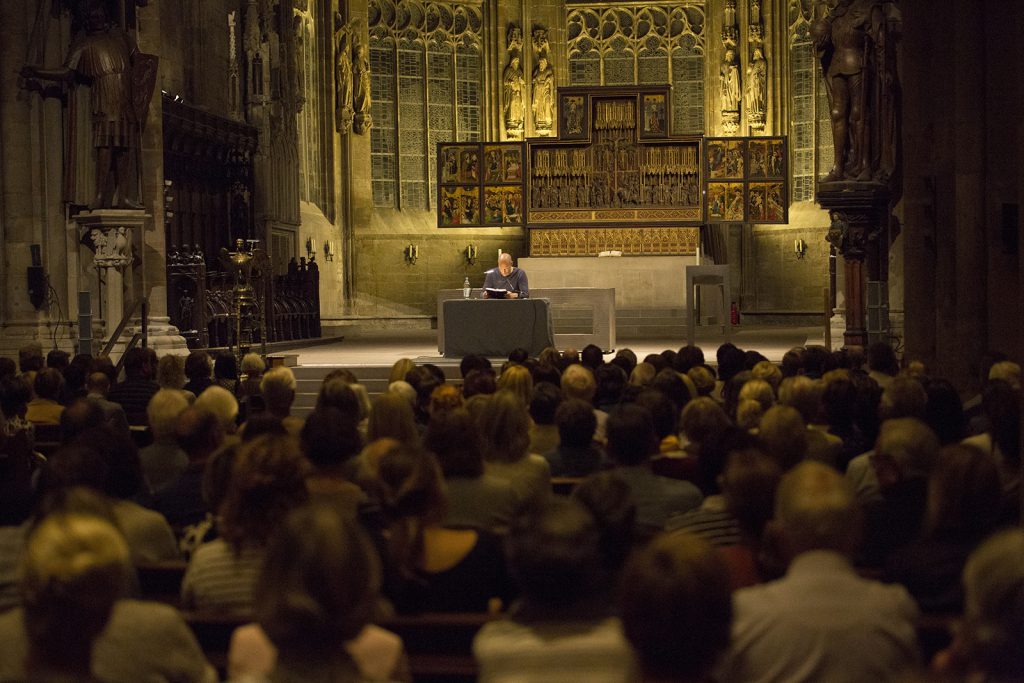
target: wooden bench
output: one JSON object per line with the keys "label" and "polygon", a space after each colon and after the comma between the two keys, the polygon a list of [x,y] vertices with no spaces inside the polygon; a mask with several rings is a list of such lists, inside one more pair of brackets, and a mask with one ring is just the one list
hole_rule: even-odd
{"label": "wooden bench", "polygon": [[160,602],[176,606],[180,603],[181,585],[187,565],[186,560],[171,560],[162,562],[139,564],[135,567],[142,599]]}

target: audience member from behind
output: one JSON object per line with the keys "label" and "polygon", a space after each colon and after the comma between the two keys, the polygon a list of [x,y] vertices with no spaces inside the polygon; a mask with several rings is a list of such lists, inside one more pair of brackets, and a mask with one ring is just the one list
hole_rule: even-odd
{"label": "audience member from behind", "polygon": [[470,414],[463,408],[436,415],[429,424],[424,439],[424,446],[435,454],[441,467],[447,489],[448,503],[445,525],[453,527],[475,527],[498,533],[506,532],[515,511],[518,500],[515,491],[507,480],[485,472],[478,429]]}
{"label": "audience member from behind", "polygon": [[232,636],[228,657],[228,674],[232,681],[253,678],[292,683],[315,681],[409,681],[410,676],[400,637],[371,624],[380,587],[380,568],[372,547],[355,524],[333,506],[323,503],[304,506],[290,514],[268,543],[267,552],[255,587],[257,623],[239,627]]}
{"label": "audience member from behind", "polygon": [[487,399],[487,404],[476,419],[481,434],[486,472],[509,482],[516,493],[518,506],[534,505],[550,496],[550,466],[542,456],[530,453],[528,430],[529,417],[525,406],[517,396],[507,391],[500,391]]}
{"label": "audience member from behind", "polygon": [[963,576],[965,591],[965,619],[949,650],[936,658],[936,668],[948,675],[956,674],[955,680],[1003,682],[1024,680],[1024,572],[1024,530],[1013,529],[998,533],[987,540],[969,557]]}
{"label": "audience member from behind", "polygon": [[563,399],[561,392],[558,386],[548,382],[541,382],[534,385],[529,405],[529,413],[531,418],[530,431],[530,442],[529,449],[531,453],[546,455],[559,445],[560,440],[558,428],[556,424],[556,412]]}
{"label": "audience member from behind", "polygon": [[417,428],[412,404],[405,397],[390,391],[378,396],[374,399],[368,422],[367,433],[367,444],[385,438],[391,438],[403,443],[411,445],[417,445],[421,439]]}
{"label": "audience member from behind", "polygon": [[761,421],[758,434],[767,455],[777,462],[782,471],[787,471],[803,461],[807,454],[807,430],[799,412],[790,406],[775,405],[766,412]]}
{"label": "audience member from behind", "polygon": [[671,479],[655,475],[650,468],[650,458],[657,452],[658,442],[650,412],[644,408],[630,404],[624,404],[609,414],[607,451],[609,457],[617,466],[615,472],[629,484],[633,499],[637,506],[637,522],[640,533],[651,534],[661,530],[671,515],[684,513],[699,506],[703,497],[699,490],[689,482]]}
{"label": "audience member from behind", "polygon": [[917,664],[916,605],[904,589],[860,578],[850,564],[860,536],[860,518],[856,501],[840,474],[819,462],[804,462],[784,476],[778,490],[772,532],[781,551],[791,562],[784,578],[737,591],[734,596],[734,620],[731,648],[715,678],[723,683],[792,680],[838,681],[892,681]]}
{"label": "audience member from behind", "polygon": [[156,354],[151,349],[136,347],[126,351],[123,360],[124,371],[126,379],[113,387],[107,398],[123,407],[130,426],[143,426],[147,425],[146,409],[151,398],[161,388],[153,379],[156,369]]}
{"label": "audience member from behind", "polygon": [[[925,419],[928,398],[925,389],[918,380],[900,376],[895,378],[882,393],[877,409],[879,419],[882,424],[887,420],[903,418]],[[878,479],[871,463],[872,450],[852,458],[847,467],[846,478],[853,486],[859,500],[864,504],[879,500],[880,496]]]}
{"label": "audience member from behind", "polygon": [[132,500],[139,492],[142,484],[142,476],[137,451],[131,440],[119,437],[103,426],[83,431],[49,457],[40,479],[41,494],[63,491],[80,485],[110,497],[115,519],[127,542],[135,563],[148,563],[177,559],[178,553],[174,535],[165,518],[157,512],[144,508]]}
{"label": "audience member from behind", "polygon": [[185,358],[184,371],[188,380],[183,389],[191,392],[198,397],[204,390],[213,384],[212,374],[213,364],[212,359],[207,351],[197,350],[192,352]]}
{"label": "audience member from behind", "polygon": [[462,387],[462,393],[465,400],[477,395],[489,395],[497,392],[497,386],[494,374],[492,370],[472,370],[465,376]]}
{"label": "audience member from behind", "polygon": [[182,605],[188,609],[217,610],[235,614],[250,614],[254,606],[253,588],[268,538],[288,513],[309,499],[305,483],[306,466],[294,438],[266,435],[246,444],[239,450],[231,471],[231,476],[220,512],[220,526],[221,538],[201,545],[192,556],[182,581]]}
{"label": "audience member from behind", "polygon": [[1008,382],[996,379],[988,382],[982,391],[982,405],[987,425],[986,431],[981,434],[964,439],[964,443],[979,448],[993,459],[999,468],[1003,489],[1004,512],[1003,517],[1006,522],[1016,523],[1019,513],[1020,461],[1021,461],[1020,438],[1021,423],[1020,418],[1020,391],[1014,390]]}
{"label": "audience member from behind", "polygon": [[[152,507],[162,513],[174,529],[181,531],[208,520],[212,523],[212,513],[217,512],[217,506],[211,506],[204,495],[203,486],[207,462],[223,443],[225,436],[221,423],[213,413],[190,406],[176,417],[174,437],[175,442],[186,454],[187,462],[184,469],[171,485],[153,498]],[[190,535],[184,531],[190,540],[181,546],[190,552],[199,542],[193,542],[195,534]],[[197,540],[203,540],[201,532]]]}
{"label": "audience member from behind", "polygon": [[197,408],[214,414],[220,423],[221,427],[226,435],[234,435],[238,428],[237,421],[239,409],[238,403],[233,393],[216,384],[213,384],[196,397],[195,405]]}
{"label": "audience member from behind", "polygon": [[932,431],[921,421],[909,418],[887,420],[883,425],[871,462],[879,482],[880,499],[865,504],[866,520],[866,533],[862,560],[870,566],[883,566],[892,553],[917,538],[923,528],[928,496],[928,480],[939,459],[939,441]]}
{"label": "audience member from behind", "polygon": [[1000,511],[1001,489],[998,470],[994,461],[985,454],[972,447],[957,444],[943,449],[929,480],[927,506],[923,536],[897,551],[890,560],[887,573],[889,578],[904,585],[914,597],[924,612],[959,612],[963,611],[963,597],[960,579],[968,557],[978,544],[994,530]]}
{"label": "audience member from behind", "polygon": [[58,425],[64,408],[60,401],[64,387],[64,378],[58,370],[51,368],[45,368],[37,373],[33,384],[35,396],[27,405],[25,419],[37,425]]}
{"label": "audience member from behind", "polygon": [[619,604],[625,635],[637,654],[644,683],[699,683],[706,681],[724,651],[728,648],[733,611],[726,568],[712,547],[700,538],[686,533],[659,536],[630,561],[625,570]]}
{"label": "audience member from behind", "polygon": [[875,380],[884,391],[899,373],[899,362],[894,351],[891,346],[884,342],[874,342],[867,348],[868,376]]}
{"label": "audience member from behind", "polygon": [[312,499],[330,502],[352,519],[356,517],[359,505],[365,499],[362,490],[349,479],[347,474],[349,462],[358,455],[363,446],[356,422],[351,417],[334,408],[324,408],[311,414],[306,420],[301,433],[302,451],[313,467],[306,477],[306,486]]}
{"label": "audience member from behind", "polygon": [[302,419],[291,415],[291,408],[295,399],[297,384],[293,373],[290,368],[280,366],[267,371],[263,376],[260,386],[267,412],[281,419],[283,425],[288,433],[297,437],[302,427]]}
{"label": "audience member from behind", "polygon": [[107,424],[116,432],[126,436],[131,435],[126,415],[122,406],[107,399],[110,389],[110,381],[106,374],[99,372],[92,372],[88,377],[86,384],[86,398],[100,406]]}
{"label": "audience member from behind", "polygon": [[186,379],[184,369],[184,357],[169,353],[159,358],[157,365],[155,380],[162,389],[182,390],[191,403],[197,397],[193,392],[184,390]]}
{"label": "audience member from behind", "polygon": [[552,477],[585,477],[603,468],[605,464],[604,454],[594,440],[597,422],[592,406],[588,403],[578,399],[568,399],[561,402],[555,413],[555,420],[559,435],[559,445],[544,456],[550,465]]}
{"label": "audience member from behind", "polygon": [[139,457],[145,482],[150,495],[161,495],[175,483],[188,466],[188,455],[178,444],[176,434],[179,417],[189,406],[187,398],[180,390],[162,389],[153,396],[147,409],[148,420],[153,437],[153,443],[139,451]]}
{"label": "audience member from behind", "polygon": [[191,631],[173,608],[163,605],[123,599],[133,575],[129,551],[122,537],[108,521],[84,514],[55,513],[45,518],[33,532],[22,561],[21,578],[23,606],[0,615],[0,637],[5,645],[0,651],[0,679],[40,681],[104,681],[108,683],[127,683],[136,681],[206,683],[217,680],[215,671],[207,663]]}
{"label": "audience member from behind", "polygon": [[389,579],[385,582],[385,592],[400,613],[431,612],[488,612],[495,598],[506,602],[510,593],[500,539],[484,530],[445,528],[447,500],[440,468],[433,454],[395,443],[381,455],[377,468],[377,480],[368,483],[375,488],[389,521],[388,546]]}
{"label": "audience member from behind", "polygon": [[[561,388],[563,395],[566,399],[573,398],[584,401],[593,406],[597,388],[596,381],[591,370],[581,365],[575,363],[568,366],[561,375]],[[606,412],[594,408],[597,423],[596,438],[599,442],[604,443],[605,437],[605,422],[608,416]]]}
{"label": "audience member from behind", "polygon": [[593,516],[599,532],[602,563],[611,587],[617,586],[623,566],[631,554],[637,541],[636,518],[636,508],[628,483],[612,471],[605,471],[590,476],[574,488],[571,498],[586,507]]}
{"label": "audience member from behind", "polygon": [[524,406],[528,406],[531,400],[533,391],[533,380],[529,370],[525,366],[519,365],[511,365],[503,371],[497,381],[497,389],[509,391],[514,394],[520,399]]}
{"label": "audience member from behind", "polygon": [[214,384],[218,385],[226,389],[233,395],[237,396],[238,392],[238,371],[237,362],[235,356],[232,352],[225,351],[217,354],[213,363]]}
{"label": "audience member from behind", "polygon": [[506,542],[509,570],[520,590],[520,598],[504,619],[485,624],[474,639],[473,651],[479,665],[481,682],[516,680],[521,681],[580,680],[613,683],[634,681],[636,675],[634,658],[623,636],[620,621],[611,615],[600,545],[600,534],[591,512],[577,502],[563,499],[554,499],[516,519]]}

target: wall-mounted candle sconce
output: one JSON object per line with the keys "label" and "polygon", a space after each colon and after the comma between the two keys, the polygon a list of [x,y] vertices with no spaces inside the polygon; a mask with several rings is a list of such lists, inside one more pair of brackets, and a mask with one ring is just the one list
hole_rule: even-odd
{"label": "wall-mounted candle sconce", "polygon": [[312,236],[308,236],[306,241],[306,245],[307,257],[311,260],[313,260],[317,251],[317,243]]}
{"label": "wall-mounted candle sconce", "polygon": [[477,246],[473,244],[469,244],[466,248],[464,252],[465,258],[468,264],[472,265],[476,262],[477,256]]}
{"label": "wall-mounted candle sconce", "polygon": [[335,254],[335,248],[333,242],[334,241],[326,240],[323,245],[324,257],[326,261],[332,261]]}
{"label": "wall-mounted candle sconce", "polygon": [[418,257],[418,245],[410,243],[405,247],[404,252],[405,261],[410,265],[415,264]]}
{"label": "wall-mounted candle sconce", "polygon": [[802,239],[796,239],[794,242],[794,250],[796,254],[798,259],[802,259],[805,255],[807,250],[807,243]]}

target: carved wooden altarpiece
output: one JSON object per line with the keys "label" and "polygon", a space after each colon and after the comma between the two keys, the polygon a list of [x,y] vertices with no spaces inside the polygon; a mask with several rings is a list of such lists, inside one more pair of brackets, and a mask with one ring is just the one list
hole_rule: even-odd
{"label": "carved wooden altarpiece", "polygon": [[701,138],[671,136],[671,100],[668,86],[646,87],[564,87],[558,90],[558,138],[527,140],[527,202],[526,213],[531,255],[593,255],[604,250],[617,250],[629,255],[652,254],[688,254],[696,252],[699,226],[703,221]]}

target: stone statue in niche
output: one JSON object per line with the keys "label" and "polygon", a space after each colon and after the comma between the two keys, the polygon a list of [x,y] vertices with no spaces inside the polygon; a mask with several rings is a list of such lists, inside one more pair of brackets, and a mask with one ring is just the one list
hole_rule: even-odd
{"label": "stone statue in niche", "polygon": [[550,134],[553,123],[554,101],[554,72],[546,57],[540,56],[532,78],[533,92],[533,108],[535,128],[539,134],[545,135]]}
{"label": "stone statue in niche", "polygon": [[741,99],[741,80],[739,64],[735,49],[727,46],[720,70],[723,125],[727,133],[735,132],[738,128],[739,112],[739,107]]}
{"label": "stone statue in niche", "polygon": [[[92,144],[95,149],[96,193],[90,206],[94,209],[115,207],[140,209],[138,156],[142,125],[146,118],[156,81],[158,60],[156,56],[140,53],[132,37],[116,24],[108,14],[105,0],[79,0],[74,9],[77,21],[85,30],[74,40],[63,66],[55,69],[45,69],[35,66],[25,66],[20,73],[24,78],[57,81],[67,83],[77,78],[91,84]],[[72,173],[70,166],[64,172]]]}
{"label": "stone statue in niche", "polygon": [[895,55],[895,42],[899,34],[900,18],[894,6],[881,0],[839,0],[827,15],[812,25],[812,37],[821,62],[823,77],[832,115],[835,165],[821,182],[831,182],[843,180],[887,182],[894,171],[898,136],[897,105],[898,80]]}
{"label": "stone statue in niche", "polygon": [[360,42],[354,47],[354,84],[353,105],[354,111],[353,130],[358,134],[366,134],[372,126],[371,105],[371,78],[367,44]]}
{"label": "stone statue in niche", "polygon": [[336,56],[335,71],[336,95],[335,118],[336,128],[340,133],[345,134],[352,128],[354,112],[353,107],[353,68],[349,29],[344,24],[340,14],[336,14],[335,21],[336,28],[335,41],[335,52]]}
{"label": "stone statue in niche", "polygon": [[524,128],[524,121],[525,117],[523,97],[523,89],[525,85],[524,73],[520,65],[520,58],[518,54],[513,54],[503,73],[503,110],[505,127],[508,138],[512,140],[522,139]]}
{"label": "stone statue in niche", "polygon": [[767,63],[761,47],[754,47],[752,58],[747,70],[747,88],[746,107],[749,124],[754,129],[761,130],[765,127],[766,119],[767,91]]}

